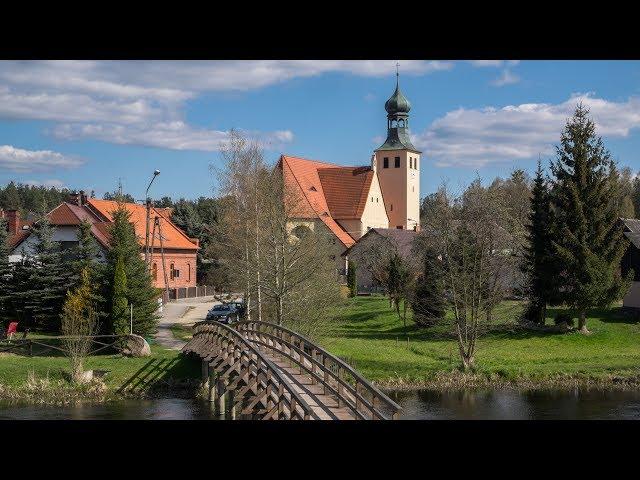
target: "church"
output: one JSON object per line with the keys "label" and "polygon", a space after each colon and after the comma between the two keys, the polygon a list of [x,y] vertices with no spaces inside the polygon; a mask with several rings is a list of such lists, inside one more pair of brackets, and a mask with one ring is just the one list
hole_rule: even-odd
{"label": "church", "polygon": [[420,231],[420,216],[419,212],[421,152],[411,143],[409,132],[409,121],[410,103],[400,90],[398,73],[395,91],[385,104],[387,115],[387,137],[385,142],[373,152],[369,166],[343,166],[327,162],[282,155],[279,160],[278,166],[283,173],[286,191],[295,195],[296,203],[290,211],[290,231],[295,235],[308,228],[312,230],[324,226],[332,232],[337,249],[336,259],[340,262],[340,255],[352,246],[371,229],[392,229]]}

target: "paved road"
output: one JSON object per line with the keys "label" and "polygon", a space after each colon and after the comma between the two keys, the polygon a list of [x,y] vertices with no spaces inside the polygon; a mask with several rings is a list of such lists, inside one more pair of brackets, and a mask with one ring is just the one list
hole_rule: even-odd
{"label": "paved road", "polygon": [[187,343],[174,337],[169,327],[175,324],[190,326],[199,321],[204,320],[209,309],[214,305],[220,303],[212,297],[202,297],[169,303],[163,306],[163,310],[158,326],[158,332],[155,337],[159,344],[171,349],[179,350]]}

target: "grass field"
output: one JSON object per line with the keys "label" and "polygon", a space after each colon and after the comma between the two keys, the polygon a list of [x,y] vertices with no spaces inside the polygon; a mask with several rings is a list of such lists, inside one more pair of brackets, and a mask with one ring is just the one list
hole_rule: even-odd
{"label": "grass field", "polygon": [[[592,334],[588,336],[577,333],[553,333],[518,330],[515,320],[524,306],[518,302],[505,302],[495,317],[499,319],[492,332],[486,334],[477,342],[476,371],[481,374],[496,374],[505,379],[539,379],[562,375],[596,378],[606,378],[612,375],[631,378],[640,375],[640,324],[622,313],[620,308],[591,312],[587,324]],[[383,296],[350,298],[346,307],[341,312],[322,342],[330,351],[351,363],[368,378],[381,383],[391,382],[399,378],[407,382],[419,383],[431,379],[439,372],[449,372],[457,368],[460,363],[451,323],[429,328],[419,328],[410,320],[407,333]],[[547,323],[551,323],[559,309],[549,309]]]}
{"label": "grass field", "polygon": [[[178,351],[166,349],[156,344],[151,343],[152,356],[143,358],[132,358],[119,355],[100,355],[89,357],[86,362],[85,369],[107,371],[103,379],[110,392],[117,392],[125,389],[130,393],[142,393],[159,384],[173,384],[197,378],[200,372],[200,364],[180,356]],[[0,354],[0,384],[9,387],[21,387],[27,382],[27,378],[32,375],[40,379],[47,378],[53,382],[66,381],[69,368],[69,361],[65,356],[32,357],[4,354]]]}

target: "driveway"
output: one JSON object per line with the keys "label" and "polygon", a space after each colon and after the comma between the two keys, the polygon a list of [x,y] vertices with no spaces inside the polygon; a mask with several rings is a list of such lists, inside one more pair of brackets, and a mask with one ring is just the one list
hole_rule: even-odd
{"label": "driveway", "polygon": [[211,297],[202,297],[200,298],[186,299],[168,303],[164,305],[158,325],[158,332],[154,338],[163,346],[172,349],[179,350],[185,345],[185,341],[175,338],[169,327],[175,324],[190,326],[199,321],[204,320],[209,309],[220,302]]}

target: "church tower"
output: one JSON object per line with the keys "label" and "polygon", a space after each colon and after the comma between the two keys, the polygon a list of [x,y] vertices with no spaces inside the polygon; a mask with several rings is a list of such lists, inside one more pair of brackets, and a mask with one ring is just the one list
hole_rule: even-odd
{"label": "church tower", "polygon": [[412,106],[399,89],[399,75],[397,71],[397,79],[396,88],[393,94],[385,104],[388,131],[386,140],[383,145],[376,149],[374,155],[374,168],[377,173],[389,222],[389,228],[420,229],[420,216],[419,212],[421,152],[413,146],[409,137],[409,112]]}

